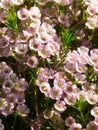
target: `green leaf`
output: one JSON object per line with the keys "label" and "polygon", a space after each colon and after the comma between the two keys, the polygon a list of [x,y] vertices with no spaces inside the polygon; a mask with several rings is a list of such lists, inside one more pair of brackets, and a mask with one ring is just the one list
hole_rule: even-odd
{"label": "green leaf", "polygon": [[18,19],[14,6],[10,8],[7,13],[8,13],[7,19],[5,24],[8,28],[9,29],[13,31],[13,32],[17,34],[18,33],[20,32],[21,28],[21,24],[18,23]]}

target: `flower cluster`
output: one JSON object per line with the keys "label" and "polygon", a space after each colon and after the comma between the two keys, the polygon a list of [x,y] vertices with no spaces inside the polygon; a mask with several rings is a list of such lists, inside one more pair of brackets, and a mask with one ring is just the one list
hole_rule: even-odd
{"label": "flower cluster", "polygon": [[28,85],[28,84],[25,80],[24,78],[19,78],[13,71],[10,66],[7,65],[6,62],[1,62],[0,65],[0,113],[6,116],[15,112],[22,116],[26,116],[29,112],[29,110],[25,104],[25,97],[24,93]]}
{"label": "flower cluster", "polygon": [[5,129],[9,130],[13,129],[26,130],[98,130],[98,44],[98,1],[96,0],[28,0],[1,0],[0,3],[0,115],[1,121],[0,119],[1,130]]}
{"label": "flower cluster", "polygon": [[84,0],[84,2],[87,6],[86,12],[88,16],[87,15],[87,20],[86,25],[89,29],[93,29],[98,27],[98,14],[97,16],[98,12],[98,8],[97,10],[98,5],[98,1],[97,0],[93,0],[89,1],[88,0]]}

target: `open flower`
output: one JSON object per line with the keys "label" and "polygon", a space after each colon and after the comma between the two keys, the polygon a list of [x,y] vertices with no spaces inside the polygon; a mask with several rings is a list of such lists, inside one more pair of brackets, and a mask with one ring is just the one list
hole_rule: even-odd
{"label": "open flower", "polygon": [[75,123],[75,119],[72,117],[70,116],[66,118],[65,123],[66,126],[70,126]]}
{"label": "open flower", "polygon": [[40,91],[46,95],[47,96],[48,96],[51,88],[48,82],[43,82],[39,87]]}
{"label": "open flower", "polygon": [[58,101],[60,100],[56,101],[56,104],[55,102],[54,107],[57,111],[62,112],[66,110],[65,102],[63,101]]}
{"label": "open flower", "polygon": [[75,123],[71,125],[69,129],[70,130],[82,130],[82,125],[78,123]]}
{"label": "open flower", "polygon": [[26,8],[22,8],[17,11],[17,15],[20,20],[27,20],[29,17],[29,12]]}
{"label": "open flower", "polygon": [[96,104],[98,100],[98,96],[96,95],[94,91],[88,91],[86,94],[86,99],[88,103],[93,105]]}
{"label": "open flower", "polygon": [[92,116],[97,117],[98,115],[98,107],[94,107],[91,111],[91,115],[94,115]]}
{"label": "open flower", "polygon": [[38,64],[38,60],[36,56],[30,56],[29,58],[28,56],[27,63],[26,64],[31,68],[35,68]]}
{"label": "open flower", "polygon": [[90,121],[87,125],[87,130],[98,130],[98,125],[96,125],[94,121]]}
{"label": "open flower", "polygon": [[11,91],[14,85],[15,84],[11,81],[13,80],[7,79],[9,80],[5,80],[2,86],[4,92],[7,93]]}
{"label": "open flower", "polygon": [[27,44],[18,43],[16,47],[15,48],[15,52],[18,54],[23,55],[27,53],[28,49],[28,48]]}
{"label": "open flower", "polygon": [[59,89],[59,88],[55,86],[51,88],[49,95],[50,98],[58,100],[61,98],[62,94],[62,89]]}
{"label": "open flower", "polygon": [[17,109],[17,113],[22,116],[24,116],[24,117],[28,115],[29,111],[29,110],[25,104],[20,104],[22,105],[18,105],[16,109]]}
{"label": "open flower", "polygon": [[24,0],[11,0],[11,2],[15,5],[20,5],[24,3]]}
{"label": "open flower", "polygon": [[34,21],[37,21],[35,20],[40,19],[41,15],[40,10],[37,6],[32,6],[34,7],[31,7],[29,11],[31,13],[29,13],[30,15],[30,19]]}
{"label": "open flower", "polygon": [[29,42],[29,47],[31,50],[38,51],[39,48],[40,50],[41,42],[36,38],[32,38],[34,39],[30,39]]}

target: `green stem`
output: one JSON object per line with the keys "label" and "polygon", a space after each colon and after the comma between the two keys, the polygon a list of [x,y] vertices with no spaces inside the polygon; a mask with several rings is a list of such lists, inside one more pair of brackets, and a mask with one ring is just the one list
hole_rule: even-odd
{"label": "green stem", "polygon": [[86,121],[83,114],[81,110],[79,111],[84,124],[86,127]]}
{"label": "green stem", "polygon": [[37,89],[35,85],[34,91],[35,103],[35,107],[36,115],[38,118],[38,110],[37,97]]}
{"label": "green stem", "polygon": [[17,116],[16,112],[14,118],[15,116],[14,120],[12,128],[11,126],[12,130],[16,129],[15,128],[15,125],[17,117]]}

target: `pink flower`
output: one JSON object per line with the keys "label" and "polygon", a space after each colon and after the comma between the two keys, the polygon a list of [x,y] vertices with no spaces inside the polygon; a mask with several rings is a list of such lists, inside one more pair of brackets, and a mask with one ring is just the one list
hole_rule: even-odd
{"label": "pink flower", "polygon": [[82,54],[80,54],[78,58],[78,62],[81,64],[86,65],[88,62],[88,57],[89,59],[88,55],[85,55],[85,56]]}
{"label": "pink flower", "polygon": [[45,119],[51,119],[53,116],[53,110],[49,111],[45,110],[43,113]]}
{"label": "pink flower", "polygon": [[82,125],[78,123],[75,123],[71,125],[69,129],[70,130],[82,130]]}
{"label": "pink flower", "polygon": [[8,79],[9,80],[5,80],[2,86],[3,90],[5,93],[9,93],[12,89],[14,86],[14,82],[13,84],[12,80]]}
{"label": "pink flower", "polygon": [[32,34],[34,35],[38,34],[41,23],[40,19],[36,19],[36,21],[31,22],[29,26],[30,26],[32,30]]}
{"label": "pink flower", "polygon": [[35,68],[38,64],[38,60],[36,56],[29,56],[27,60],[27,63],[26,64],[31,68]]}
{"label": "pink flower", "polygon": [[59,54],[60,46],[57,44],[59,43],[57,43],[52,40],[48,42],[46,46],[47,50],[51,53],[50,54],[54,56],[54,55],[58,55]]}
{"label": "pink flower", "polygon": [[67,94],[72,94],[73,92],[73,94],[77,92],[78,90],[77,86],[74,84],[71,83],[73,82],[66,82],[66,86],[64,88],[64,92],[69,93]]}
{"label": "pink flower", "polygon": [[98,60],[93,67],[96,72],[98,72]]}
{"label": "pink flower", "polygon": [[98,49],[92,49],[90,52],[91,57],[94,58],[98,58]]}
{"label": "pink flower", "polygon": [[90,121],[87,125],[87,130],[98,130],[98,125],[96,125],[94,121]]}
{"label": "pink flower", "polygon": [[1,0],[0,6],[5,9],[8,9],[14,4],[10,1],[12,0]]}
{"label": "pink flower", "polygon": [[3,64],[4,66],[4,68],[2,68],[2,73],[5,77],[7,80],[13,72],[13,70],[9,67],[11,66],[7,66]]}
{"label": "pink flower", "polygon": [[9,43],[6,38],[0,38],[0,49],[4,49],[9,46]]}
{"label": "pink flower", "polygon": [[94,122],[98,127],[98,116],[96,116]]}
{"label": "pink flower", "polygon": [[24,3],[24,0],[11,0],[12,3],[16,5],[20,5]]}
{"label": "pink flower", "polygon": [[14,104],[11,103],[11,104],[8,103],[6,107],[2,110],[2,114],[5,116],[9,116],[8,115],[13,113],[14,111],[13,112]]}
{"label": "pink flower", "polygon": [[12,93],[8,93],[6,96],[6,99],[9,104],[13,104],[17,102],[16,94]]}
{"label": "pink flower", "polygon": [[17,15],[20,20],[24,20],[23,21],[28,19],[29,17],[29,12],[26,8],[22,8],[17,11]]}
{"label": "pink flower", "polygon": [[59,89],[59,88],[55,86],[50,89],[49,97],[53,99],[59,100],[61,98],[62,94],[62,89]]}
{"label": "pink flower", "polygon": [[28,112],[29,114],[29,110],[25,104],[21,104],[23,105],[18,105],[16,108],[18,114],[24,117],[27,116]]}
{"label": "pink flower", "polygon": [[86,47],[90,49],[92,47],[93,43],[91,41],[87,40],[88,41],[84,41],[81,45]]}
{"label": "pink flower", "polygon": [[34,122],[33,124],[32,122],[31,129],[32,130],[40,130],[41,124],[38,122]]}
{"label": "pink flower", "polygon": [[39,48],[40,50],[41,42],[38,40],[40,39],[34,38],[32,39],[30,39],[29,42],[29,47],[31,50],[38,51]]}
{"label": "pink flower", "polygon": [[20,92],[16,93],[18,92],[15,93],[16,99],[17,102],[15,102],[19,105],[26,103],[25,102],[25,97],[24,93],[21,92],[19,93]]}
{"label": "pink flower", "polygon": [[16,41],[17,36],[16,38],[16,36],[12,31],[8,30],[7,31],[4,37],[6,39],[7,39],[8,42],[12,43],[11,46],[12,47],[14,47],[15,44],[14,44]]}
{"label": "pink flower", "polygon": [[44,59],[49,58],[51,54],[50,53],[47,49],[47,47],[46,49],[44,45],[43,45],[39,48],[38,53],[38,55],[42,57]]}
{"label": "pink flower", "polygon": [[47,82],[48,82],[48,77],[47,77],[43,74],[39,74],[36,80],[36,85],[40,86],[42,83]]}
{"label": "pink flower", "polygon": [[30,17],[31,20],[36,21],[38,18],[39,20],[41,16],[40,9],[38,7],[34,6],[32,7],[31,7],[29,11]]}
{"label": "pink flower", "polygon": [[39,87],[40,91],[46,95],[44,96],[48,96],[50,92],[50,90],[51,88],[49,83],[47,82],[43,82]]}
{"label": "pink flower", "polygon": [[65,103],[69,105],[74,105],[76,101],[77,97],[75,95],[71,95],[67,94],[66,98],[65,96],[64,99]]}
{"label": "pink flower", "polygon": [[91,115],[95,116],[93,117],[98,117],[98,107],[94,107],[91,111]]}
{"label": "pink flower", "polygon": [[84,24],[90,29],[94,29],[98,27],[98,16],[97,15],[93,15],[95,16],[89,17],[87,18],[87,22]]}
{"label": "pink flower", "polygon": [[77,48],[78,51],[82,56],[83,54],[88,55],[89,49],[88,48],[84,46],[81,46]]}
{"label": "pink flower", "polygon": [[75,75],[75,79],[78,83],[82,83],[81,84],[86,82],[86,75],[80,73],[76,73]]}
{"label": "pink flower", "polygon": [[75,119],[72,117],[70,116],[66,118],[65,123],[66,126],[70,126],[75,123]]}
{"label": "pink flower", "polygon": [[98,12],[98,7],[97,9],[98,5],[98,2],[95,0],[93,1],[91,1],[87,8],[86,12],[91,16],[96,15]]}
{"label": "pink flower", "polygon": [[4,10],[0,12],[0,21],[1,23],[5,23],[7,18],[7,14],[8,15],[6,11]]}
{"label": "pink flower", "polygon": [[70,27],[70,23],[69,19],[70,17],[68,13],[67,12],[65,16],[65,14],[61,14],[58,18],[58,21],[62,24],[67,27]]}
{"label": "pink flower", "polygon": [[69,73],[73,74],[75,71],[75,66],[76,68],[75,63],[66,62],[65,66],[64,67],[65,71],[67,71]]}
{"label": "pink flower", "polygon": [[62,79],[54,79],[54,86],[55,86],[60,89],[64,89],[64,86],[65,88],[67,84],[66,83],[64,78],[60,78]]}
{"label": "pink flower", "polygon": [[27,40],[32,36],[36,34],[36,28],[34,28],[30,26],[25,26],[27,27],[24,27],[22,31],[24,36]]}
{"label": "pink flower", "polygon": [[82,61],[80,61],[84,63],[82,64],[81,64],[78,62],[76,62],[75,67],[77,72],[80,73],[85,73],[87,70],[87,68],[84,62]]}
{"label": "pink flower", "polygon": [[78,93],[77,99],[80,100],[86,101],[86,92],[83,90],[82,90],[79,92]]}
{"label": "pink flower", "polygon": [[78,61],[77,56],[78,58],[79,54],[77,51],[74,50],[71,52],[72,51],[68,52],[66,59],[67,61],[73,64],[74,63]]}
{"label": "pink flower", "polygon": [[18,54],[23,55],[27,53],[28,49],[28,48],[27,44],[20,43],[19,42],[15,48],[15,52]]}
{"label": "pink flower", "polygon": [[66,110],[65,102],[63,101],[58,101],[60,100],[56,101],[56,104],[55,102],[54,107],[57,111],[62,112]]}
{"label": "pink flower", "polygon": [[93,105],[97,103],[98,99],[98,96],[93,92],[95,91],[88,91],[86,94],[86,100],[88,103]]}
{"label": "pink flower", "polygon": [[38,33],[38,38],[41,43],[45,43],[49,42],[50,39],[52,39],[52,36],[48,34],[48,33],[44,31],[45,32],[42,32]]}

